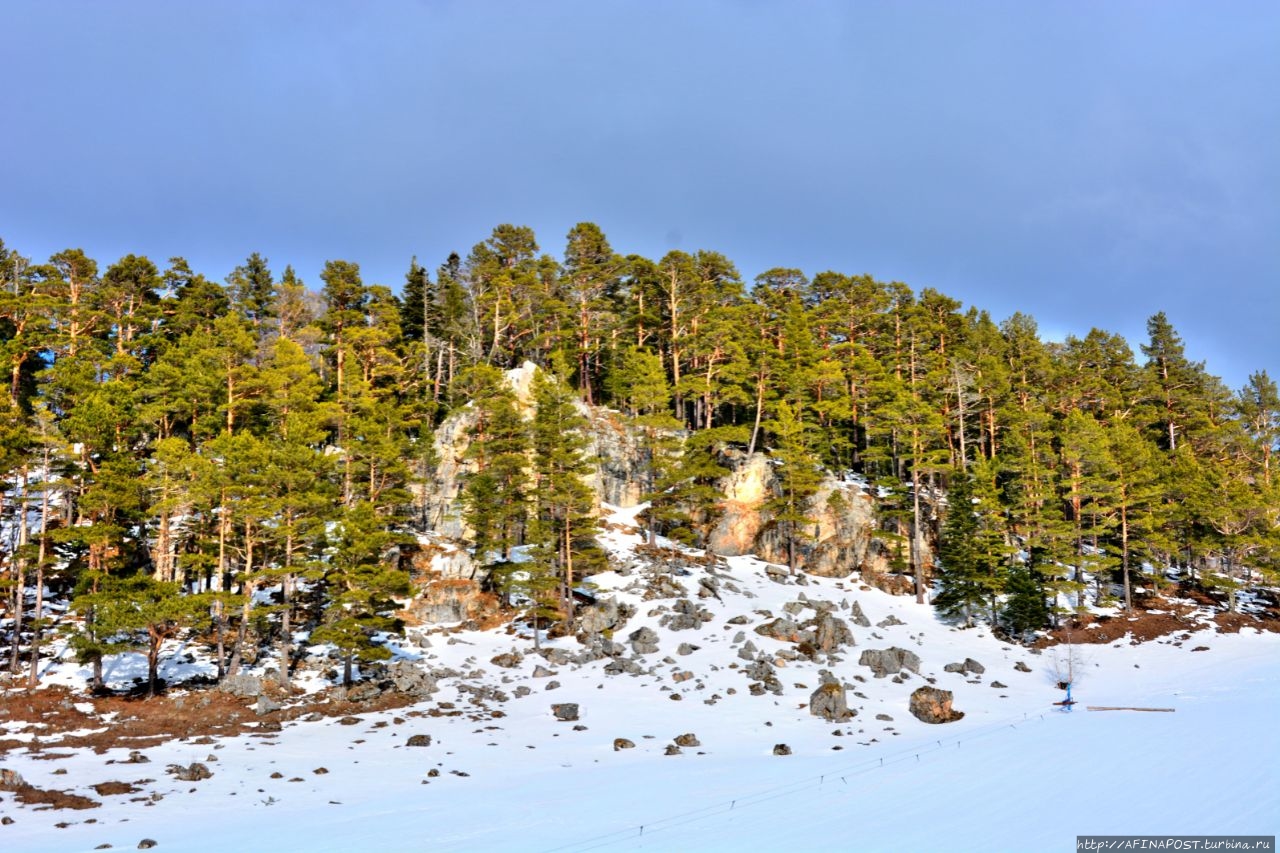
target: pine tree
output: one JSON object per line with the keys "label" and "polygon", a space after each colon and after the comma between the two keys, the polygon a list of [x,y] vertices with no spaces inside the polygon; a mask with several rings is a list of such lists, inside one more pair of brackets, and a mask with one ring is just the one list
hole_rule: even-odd
{"label": "pine tree", "polygon": [[795,574],[797,561],[797,543],[802,537],[802,528],[815,522],[804,513],[807,503],[816,492],[821,481],[821,472],[812,452],[809,428],[786,401],[779,403],[776,417],[768,426],[775,437],[776,445],[772,457],[778,464],[776,472],[780,492],[765,504],[765,508],[772,516],[772,521],[781,528],[787,544],[788,567],[791,574]]}

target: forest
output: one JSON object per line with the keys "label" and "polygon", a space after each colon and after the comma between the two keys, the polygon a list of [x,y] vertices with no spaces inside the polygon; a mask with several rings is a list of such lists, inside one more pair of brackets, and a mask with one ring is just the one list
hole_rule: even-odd
{"label": "forest", "polygon": [[[1234,391],[1188,356],[1165,314],[1151,316],[1137,355],[1123,337],[1097,328],[1059,342],[1042,340],[1034,319],[1021,313],[999,320],[934,290],[852,274],[774,268],[746,283],[730,259],[714,251],[671,251],[659,260],[615,252],[599,226],[582,222],[570,230],[560,259],[542,251],[531,228],[503,224],[464,255],[453,253],[432,271],[413,258],[398,289],[363,282],[357,262],[331,259],[312,284],[254,252],[218,284],[175,256],[162,270],[152,259],[129,254],[105,267],[75,248],[36,263],[0,242],[0,356],[8,398],[0,422],[0,625],[11,678],[35,685],[54,616],[100,687],[103,658],[128,647],[147,650],[152,692],[162,643],[191,631],[210,644],[221,677],[271,649],[286,680],[301,637],[337,648],[350,682],[353,664],[379,660],[410,578],[386,554],[424,529],[422,505],[434,482],[434,430],[452,412],[473,406],[472,462],[460,503],[474,555],[509,601],[531,602],[534,619],[572,621],[574,584],[603,567],[581,439],[581,403],[611,409],[642,438],[652,474],[645,486],[649,530],[698,547],[714,514],[727,450],[771,455],[778,477],[769,517],[786,538],[792,571],[804,560],[807,503],[825,472],[861,477],[877,494],[878,530],[919,597],[958,621],[989,620],[1020,637],[1091,603],[1131,608],[1142,591],[1189,583],[1233,610],[1242,591],[1275,581],[1280,549],[1280,487],[1272,469],[1280,434],[1280,393],[1264,370]],[[540,367],[533,414],[521,412],[501,372],[528,362]]]}

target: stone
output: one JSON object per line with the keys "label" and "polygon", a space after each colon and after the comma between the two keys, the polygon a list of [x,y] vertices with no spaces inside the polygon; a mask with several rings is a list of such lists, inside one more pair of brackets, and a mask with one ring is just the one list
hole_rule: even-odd
{"label": "stone", "polygon": [[519,652],[514,652],[503,653],[495,656],[489,661],[497,666],[505,668],[517,668],[523,663],[523,657]]}
{"label": "stone", "polygon": [[670,756],[675,755],[679,755],[683,753],[680,747],[673,744],[670,744],[665,748],[664,755]]}
{"label": "stone", "polygon": [[629,739],[623,738],[616,738],[613,742],[613,747],[614,751],[617,751],[625,749],[630,749],[635,747],[635,743]]}
{"label": "stone", "polygon": [[213,774],[205,764],[198,762],[194,762],[186,766],[175,764],[171,765],[167,768],[167,772],[175,776],[178,780],[186,782],[193,782],[211,778]]}
{"label": "stone", "polygon": [[387,676],[396,691],[402,694],[413,697],[424,698],[438,691],[436,680],[433,676],[411,661],[401,660],[387,666],[386,671]]}
{"label": "stone", "polygon": [[406,742],[406,746],[411,747],[429,747],[432,743],[432,736],[428,734],[414,734]]}
{"label": "stone", "polygon": [[865,615],[862,610],[859,603],[855,601],[852,605],[850,612],[850,620],[860,627],[871,627],[871,622]]}
{"label": "stone", "polygon": [[842,685],[835,683],[825,683],[812,693],[809,705],[811,714],[819,717],[830,722],[842,722],[855,716],[847,706],[847,698],[845,689]]}
{"label": "stone", "polygon": [[839,650],[846,645],[855,645],[854,638],[847,624],[841,619],[834,616],[827,612],[824,612],[814,620],[815,640],[815,645],[818,650],[828,654]]}
{"label": "stone", "polygon": [[556,718],[561,721],[577,721],[579,718],[579,705],[575,703],[561,703],[551,705],[551,711]]}
{"label": "stone", "polygon": [[906,624],[892,614],[875,624],[880,628],[884,628]]}
{"label": "stone", "polygon": [[875,719],[879,721],[884,721],[888,722],[894,720],[889,714],[880,713],[875,715]]}
{"label": "stone", "polygon": [[773,750],[773,755],[778,756],[787,756],[792,755],[792,751],[788,744],[783,743],[774,745]]}
{"label": "stone", "polygon": [[1014,669],[1017,671],[1025,673],[1029,673],[1033,671],[1026,663],[1022,661],[1015,662]]}
{"label": "stone", "polygon": [[259,695],[254,709],[256,715],[261,716],[281,710],[282,706],[281,704],[264,695]]}
{"label": "stone", "polygon": [[156,847],[158,843],[154,840],[149,838],[143,838],[137,846],[137,849],[150,849]]}
{"label": "stone", "polygon": [[1007,685],[1006,685],[996,679],[995,681],[991,682],[991,687],[999,689],[1007,689]]}
{"label": "stone", "polygon": [[546,691],[554,690],[560,688],[561,684],[556,680],[551,680],[546,683],[545,689]]}
{"label": "stone", "polygon": [[659,636],[651,628],[643,627],[631,633],[628,637],[633,653],[640,655],[656,653],[658,649]]}
{"label": "stone", "polygon": [[919,674],[920,658],[913,652],[896,647],[892,647],[888,649],[877,650],[873,649],[863,650],[858,664],[870,667],[877,678],[882,678],[905,670],[909,670]]}
{"label": "stone", "polygon": [[965,714],[952,708],[953,696],[951,691],[926,686],[917,689],[910,695],[909,710],[917,719],[930,724],[942,724],[962,719]]}
{"label": "stone", "polygon": [[14,792],[23,790],[31,787],[20,774],[12,770],[0,768],[0,791],[7,791]]}
{"label": "stone", "polygon": [[678,655],[687,656],[700,649],[700,646],[694,645],[686,642],[680,644],[677,650]]}
{"label": "stone", "polygon": [[546,678],[557,674],[557,672],[546,668],[541,665],[536,665],[532,675],[533,678]]}
{"label": "stone", "polygon": [[589,634],[598,634],[608,630],[613,630],[619,627],[620,617],[618,605],[616,598],[612,597],[603,601],[599,601],[594,605],[581,609],[579,617],[579,623],[582,630]]}
{"label": "stone", "polygon": [[674,743],[678,746],[683,747],[696,747],[701,746],[700,742],[694,733],[686,733],[678,736],[674,739]]}
{"label": "stone", "polygon": [[801,640],[801,630],[798,624],[785,617],[780,617],[756,627],[755,632],[760,635],[781,641],[795,643]]}
{"label": "stone", "polygon": [[964,671],[977,675],[985,674],[985,668],[982,664],[971,658],[967,658],[963,663]]}
{"label": "stone", "polygon": [[219,691],[241,698],[255,698],[262,694],[263,688],[262,679],[255,675],[244,673],[239,673],[224,677],[217,687]]}

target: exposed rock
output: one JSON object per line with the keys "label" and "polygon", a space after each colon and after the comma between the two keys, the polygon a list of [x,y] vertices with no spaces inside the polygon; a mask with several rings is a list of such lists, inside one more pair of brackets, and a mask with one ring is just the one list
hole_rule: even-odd
{"label": "exposed rock", "polygon": [[414,734],[406,742],[406,746],[411,747],[429,747],[432,743],[432,737],[428,734]]}
{"label": "exposed rock", "polygon": [[513,651],[494,656],[490,662],[498,666],[505,668],[517,668],[523,663],[523,655],[517,652]]}
{"label": "exposed rock", "polygon": [[778,756],[787,756],[792,754],[791,748],[785,743],[775,744],[773,748],[773,755]]}
{"label": "exposed rock", "polygon": [[871,627],[871,622],[865,615],[860,607],[860,603],[855,601],[850,610],[850,620],[855,624],[861,627]]}
{"label": "exposed rock", "polygon": [[682,753],[681,747],[671,744],[665,748],[664,755],[670,756],[683,754]]}
{"label": "exposed rock", "polygon": [[551,705],[552,714],[560,721],[577,721],[579,718],[579,705],[575,703],[561,703]]}
{"label": "exposed rock", "polygon": [[855,645],[854,637],[848,626],[843,620],[836,617],[827,612],[823,612],[814,620],[815,644],[817,649],[824,653],[831,653],[839,650],[846,645]]}
{"label": "exposed rock", "polygon": [[755,628],[757,634],[786,642],[796,643],[801,640],[801,630],[799,625],[785,617],[780,617]]}
{"label": "exposed rock", "polygon": [[16,771],[0,768],[0,791],[6,791],[15,792],[31,787]]}
{"label": "exposed rock", "polygon": [[681,598],[675,602],[672,608],[672,614],[661,619],[661,624],[671,630],[694,630],[700,628],[703,623],[711,621],[713,616],[707,609],[698,607],[691,599]]}
{"label": "exposed rock", "polygon": [[980,675],[985,672],[985,668],[982,664],[971,658],[967,658],[963,663],[964,670],[969,673]]}
{"label": "exposed rock", "polygon": [[686,733],[678,736],[674,739],[674,743],[678,746],[683,747],[696,747],[701,746],[700,742],[694,733]]}
{"label": "exposed rock", "polygon": [[643,627],[631,633],[628,638],[634,653],[640,655],[656,653],[658,649],[659,636],[651,628]]}
{"label": "exposed rock", "polygon": [[1025,673],[1029,673],[1033,670],[1026,663],[1022,661],[1015,662],[1014,669],[1017,671]]}
{"label": "exposed rock", "polygon": [[621,617],[616,597],[611,597],[580,610],[579,617],[579,623],[581,630],[589,634],[597,634],[606,631],[615,630],[620,627]]}
{"label": "exposed rock", "polygon": [[702,647],[692,644],[686,642],[680,644],[677,650],[677,653],[683,656],[687,656],[700,649]]}
{"label": "exposed rock", "polygon": [[256,715],[261,716],[280,710],[282,706],[281,704],[264,695],[259,695],[254,709]]}
{"label": "exposed rock", "polygon": [[893,719],[889,714],[880,713],[875,715],[875,719],[879,721],[892,721]]}
{"label": "exposed rock", "polygon": [[546,668],[540,665],[536,665],[532,675],[533,678],[547,678],[557,674],[557,672]]}
{"label": "exposed rock", "polygon": [[878,679],[907,670],[919,673],[920,660],[918,656],[912,652],[896,647],[881,650],[870,649],[862,651],[858,664],[870,667]]}
{"label": "exposed rock", "polygon": [[899,619],[894,615],[891,614],[876,624],[880,628],[884,628],[906,624]]}
{"label": "exposed rock", "polygon": [[402,694],[415,697],[426,697],[438,691],[436,680],[433,676],[411,661],[402,660],[386,666],[386,675],[396,691]]}
{"label": "exposed rock", "polygon": [[991,687],[999,689],[1007,689],[1008,686],[997,680],[994,680],[990,685]]}
{"label": "exposed rock", "polygon": [[841,722],[855,716],[848,707],[845,688],[841,685],[836,683],[823,683],[811,696],[809,705],[811,714],[818,716],[830,722]]}
{"label": "exposed rock", "polygon": [[156,847],[158,843],[154,840],[149,838],[143,838],[137,846],[137,849],[150,849]]}
{"label": "exposed rock", "polygon": [[617,751],[625,749],[630,749],[635,747],[635,743],[629,739],[623,738],[616,738],[613,742],[613,747],[614,751]]}
{"label": "exposed rock", "polygon": [[937,724],[951,722],[963,718],[964,714],[952,708],[953,695],[950,691],[927,686],[918,688],[910,695],[909,711],[918,719],[926,723]]}
{"label": "exposed rock", "polygon": [[218,686],[218,690],[240,698],[256,698],[262,693],[263,689],[262,679],[255,675],[247,673],[239,673],[224,677]]}
{"label": "exposed rock", "polygon": [[198,762],[194,762],[186,766],[175,764],[169,765],[166,771],[181,781],[188,782],[198,781],[211,778],[213,774],[205,764]]}

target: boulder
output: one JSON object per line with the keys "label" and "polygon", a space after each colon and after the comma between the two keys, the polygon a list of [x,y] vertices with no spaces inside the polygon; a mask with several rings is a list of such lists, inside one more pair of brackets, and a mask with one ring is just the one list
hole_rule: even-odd
{"label": "boulder", "polygon": [[551,710],[556,719],[562,721],[577,721],[579,718],[579,705],[575,703],[562,703],[551,705]]}
{"label": "boulder", "polygon": [[1017,671],[1025,673],[1029,673],[1033,671],[1026,663],[1022,661],[1015,662],[1014,669]]}
{"label": "boulder", "polygon": [[781,744],[776,744],[773,748],[773,755],[778,756],[787,756],[793,754],[791,749],[787,744],[783,743]]}
{"label": "boulder", "polygon": [[896,647],[886,649],[879,650],[871,649],[863,651],[859,660],[860,664],[871,668],[878,679],[898,673],[904,670],[909,670],[919,674],[920,658],[912,652]]}
{"label": "boulder", "polygon": [[613,747],[615,751],[626,749],[630,749],[635,747],[635,743],[629,739],[623,738],[616,738],[613,742]]}
{"label": "boulder", "polygon": [[491,664],[505,668],[517,668],[523,663],[523,656],[517,652],[513,651],[506,653],[502,653],[491,658]]}
{"label": "boulder", "polygon": [[427,747],[431,745],[432,741],[431,735],[425,734],[414,734],[406,742],[406,746],[411,747]]}
{"label": "boulder", "polygon": [[691,733],[686,733],[678,736],[674,739],[674,743],[678,746],[683,747],[697,747],[701,745],[695,734]]}
{"label": "boulder", "polygon": [[262,679],[258,676],[246,673],[238,673],[234,675],[226,676],[218,685],[219,691],[241,698],[255,698],[262,694],[263,688]]}
{"label": "boulder", "polygon": [[818,650],[827,654],[840,650],[843,646],[856,644],[853,635],[847,624],[843,620],[823,611],[814,621],[815,645]]}
{"label": "boulder", "polygon": [[755,628],[755,633],[781,641],[795,643],[801,641],[801,628],[793,621],[785,617],[780,617]]}
{"label": "boulder", "polygon": [[871,627],[871,622],[865,615],[862,610],[859,603],[855,601],[852,605],[850,612],[850,618],[852,622],[860,627]]}
{"label": "boulder", "polygon": [[930,724],[939,724],[951,722],[963,718],[964,714],[952,708],[953,695],[950,691],[927,686],[916,689],[911,695],[908,709],[917,719]]}
{"label": "boulder", "polygon": [[841,722],[849,719],[855,715],[848,708],[845,688],[837,683],[823,683],[811,696],[809,705],[811,714],[822,718],[830,722]]}
{"label": "boulder", "polygon": [[659,636],[651,628],[643,627],[631,633],[628,637],[634,653],[640,655],[656,653],[658,649]]}
{"label": "boulder", "polygon": [[400,660],[386,667],[387,676],[396,691],[404,695],[422,698],[438,691],[436,679],[412,661]]}
{"label": "boulder", "polygon": [[169,766],[166,771],[181,781],[188,782],[198,781],[211,778],[213,774],[205,764],[198,762],[194,762],[186,766],[175,764]]}
{"label": "boulder", "polygon": [[259,695],[254,709],[256,715],[261,716],[280,710],[282,706],[281,704],[264,695]]}
{"label": "boulder", "polygon": [[0,768],[0,791],[5,791],[14,792],[23,790],[31,786],[25,782],[22,776],[15,771],[3,768]]}

